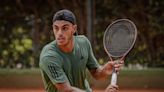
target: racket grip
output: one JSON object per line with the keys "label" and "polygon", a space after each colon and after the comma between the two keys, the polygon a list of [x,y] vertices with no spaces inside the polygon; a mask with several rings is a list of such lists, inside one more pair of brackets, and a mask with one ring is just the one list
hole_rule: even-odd
{"label": "racket grip", "polygon": [[111,85],[116,85],[117,83],[117,74],[114,68],[111,78]]}

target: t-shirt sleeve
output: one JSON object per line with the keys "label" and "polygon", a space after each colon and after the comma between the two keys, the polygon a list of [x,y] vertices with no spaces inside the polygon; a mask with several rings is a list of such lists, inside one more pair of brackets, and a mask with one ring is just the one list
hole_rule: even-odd
{"label": "t-shirt sleeve", "polygon": [[39,65],[42,71],[44,71],[47,75],[53,84],[60,83],[62,83],[68,81],[68,80],[62,68],[62,66],[59,60],[60,59],[55,58],[57,57],[50,56],[46,56],[44,57],[40,60],[40,64]]}
{"label": "t-shirt sleeve", "polygon": [[96,59],[93,53],[93,51],[90,43],[88,39],[86,37],[87,42],[86,40],[88,48],[88,50],[89,58],[88,56],[87,67],[89,69],[91,69],[98,68],[99,66],[99,64]]}

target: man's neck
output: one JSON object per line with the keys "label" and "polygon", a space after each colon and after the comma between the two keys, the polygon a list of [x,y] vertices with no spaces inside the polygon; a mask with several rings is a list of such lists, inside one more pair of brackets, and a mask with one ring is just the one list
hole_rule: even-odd
{"label": "man's neck", "polygon": [[69,43],[63,46],[59,46],[59,49],[63,52],[68,53],[72,52],[72,51],[74,47],[74,40],[72,39]]}

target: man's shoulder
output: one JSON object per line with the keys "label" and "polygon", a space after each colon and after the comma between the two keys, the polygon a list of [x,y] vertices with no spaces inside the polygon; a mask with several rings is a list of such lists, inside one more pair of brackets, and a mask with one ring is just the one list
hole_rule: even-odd
{"label": "man's shoulder", "polygon": [[[56,61],[60,59],[60,56],[55,45],[55,41],[51,42],[44,46],[42,50],[40,55],[39,66],[43,66],[48,64],[53,62],[51,61]],[[57,61],[56,63],[58,63]]]}
{"label": "man's shoulder", "polygon": [[84,35],[79,35],[75,37],[78,42],[87,42],[88,40],[88,38]]}
{"label": "man's shoulder", "polygon": [[40,57],[41,58],[47,56],[55,56],[59,53],[57,53],[56,43],[57,42],[53,41],[44,46],[41,52]]}
{"label": "man's shoulder", "polygon": [[84,35],[79,35],[74,37],[78,38],[86,39],[88,38]]}
{"label": "man's shoulder", "polygon": [[56,42],[57,41],[52,41],[48,43],[43,47],[43,49],[46,48],[50,48],[54,46],[55,46]]}

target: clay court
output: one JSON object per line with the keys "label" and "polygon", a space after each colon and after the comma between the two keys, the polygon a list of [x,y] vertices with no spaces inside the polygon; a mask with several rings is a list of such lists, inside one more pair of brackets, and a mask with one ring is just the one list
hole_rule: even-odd
{"label": "clay court", "polygon": [[[162,69],[158,69],[154,70],[150,69],[148,70],[144,70],[140,71],[136,70],[125,70],[120,73],[119,78],[119,83],[120,89],[117,91],[120,92],[164,92],[164,79],[163,81],[164,73],[163,75],[164,70]],[[32,71],[30,70],[26,70],[22,71],[18,70],[1,70],[0,77],[0,92],[45,92],[43,88],[44,88],[42,80],[40,73],[38,69]],[[103,92],[103,90],[97,90],[99,89],[103,89],[108,85],[107,80],[101,81],[96,81],[91,79],[91,85],[94,90],[93,92]],[[137,74],[139,74],[140,77],[139,78]],[[134,84],[135,82],[135,86]],[[159,84],[160,82],[160,86]],[[7,72],[9,73],[6,73]]]}
{"label": "clay court", "polygon": [[[44,92],[44,90],[42,89],[0,89],[0,92]],[[164,90],[157,90],[153,89],[149,90],[135,90],[133,89],[129,90],[125,89],[121,90],[121,89],[117,92],[164,92]],[[92,92],[104,92],[101,90],[95,90]]]}

